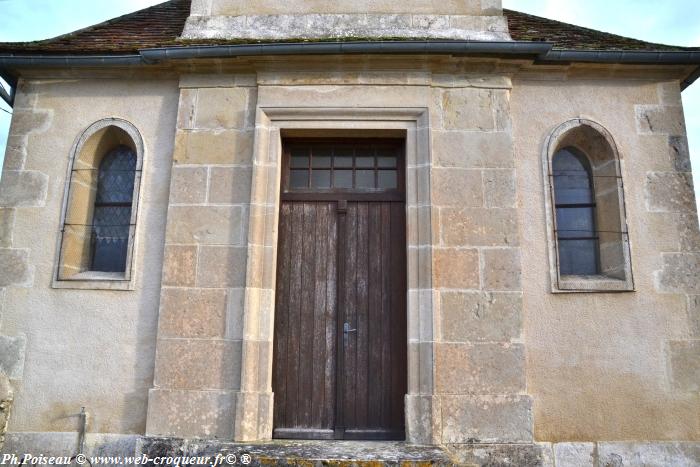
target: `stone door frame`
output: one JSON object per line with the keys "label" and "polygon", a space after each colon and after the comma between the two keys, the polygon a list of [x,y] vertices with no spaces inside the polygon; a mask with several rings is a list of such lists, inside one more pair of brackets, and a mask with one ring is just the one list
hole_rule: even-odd
{"label": "stone door frame", "polygon": [[431,146],[428,108],[421,107],[389,108],[331,107],[305,108],[263,107],[257,109],[256,120],[247,257],[240,390],[236,398],[235,440],[240,441],[271,439],[273,426],[272,359],[278,220],[282,163],[282,133],[286,130],[309,130],[321,133],[325,130],[397,130],[406,134],[406,200],[408,295],[407,305],[408,351],[408,393],[405,400],[407,441],[416,444],[439,444],[439,408],[434,392],[434,332],[436,321],[432,283],[432,247],[433,241],[430,187]]}

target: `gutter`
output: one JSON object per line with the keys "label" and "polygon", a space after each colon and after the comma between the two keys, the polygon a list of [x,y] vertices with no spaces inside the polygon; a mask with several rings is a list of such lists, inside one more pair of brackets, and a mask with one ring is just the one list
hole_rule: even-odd
{"label": "gutter", "polygon": [[[0,70],[14,67],[48,68],[130,67],[155,64],[177,60],[282,55],[330,55],[353,54],[440,54],[460,55],[479,54],[517,56],[521,55],[534,56],[537,63],[578,62],[595,63],[691,65],[700,65],[700,51],[660,51],[654,52],[632,51],[595,51],[553,50],[553,42],[512,41],[425,41],[407,40],[402,41],[313,42],[224,45],[184,46],[142,49],[138,54],[108,56],[0,55]],[[683,90],[700,77],[700,67],[682,82]],[[5,93],[0,96],[8,103],[13,100],[14,84],[10,83],[13,88],[9,96]]]}

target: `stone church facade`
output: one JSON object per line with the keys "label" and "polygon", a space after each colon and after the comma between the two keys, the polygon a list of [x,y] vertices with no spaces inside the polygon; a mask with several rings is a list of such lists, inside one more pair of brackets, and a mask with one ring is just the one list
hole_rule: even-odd
{"label": "stone church facade", "polygon": [[[83,430],[88,453],[197,452],[204,446],[264,446],[273,439],[400,440],[406,451],[431,445],[447,465],[700,465],[700,238],[680,93],[700,75],[700,50],[645,43],[502,9],[499,0],[372,2],[175,0],[53,40],[0,45],[0,73],[14,88],[5,98],[14,108],[0,190],[0,426],[7,424],[2,452],[71,455]],[[84,431],[81,407],[89,414]]]}

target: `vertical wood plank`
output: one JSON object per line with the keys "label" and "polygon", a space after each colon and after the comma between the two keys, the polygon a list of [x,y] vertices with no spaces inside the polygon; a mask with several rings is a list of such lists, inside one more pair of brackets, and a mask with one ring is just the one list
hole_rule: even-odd
{"label": "vertical wood plank", "polygon": [[[358,274],[357,270],[358,220],[358,207],[356,203],[348,203],[346,224],[345,289],[345,302],[344,307],[345,313],[344,322],[348,323],[353,327],[357,322],[356,310],[357,306],[357,288]],[[357,350],[356,337],[350,334],[346,334],[343,338],[344,346],[344,395],[345,401],[343,414],[346,428],[356,427],[356,376],[357,372],[356,361]]]}
{"label": "vertical wood plank", "polygon": [[287,383],[286,387],[287,427],[298,427],[301,421],[298,415],[298,398],[301,330],[302,267],[303,251],[302,245],[303,235],[304,210],[302,203],[292,203],[292,229],[291,262],[289,313],[289,336],[287,348]]}
{"label": "vertical wood plank", "polygon": [[289,285],[291,250],[290,246],[291,238],[290,222],[291,208],[289,204],[283,204],[280,209],[279,223],[277,283],[275,310],[275,331],[273,343],[274,366],[273,377],[273,391],[282,398],[282,403],[275,404],[273,414],[274,426],[286,426],[286,405],[285,401],[286,387],[286,375],[287,365],[286,356],[288,333],[289,296],[290,292]]}
{"label": "vertical wood plank", "polygon": [[304,222],[302,243],[303,247],[302,260],[302,281],[299,358],[300,359],[297,401],[300,419],[299,427],[312,427],[312,387],[314,331],[315,327],[314,317],[314,302],[316,286],[315,263],[316,241],[316,203],[304,203]]}
{"label": "vertical wood plank", "polygon": [[359,428],[368,426],[368,394],[369,388],[368,371],[369,354],[370,350],[369,333],[369,251],[368,247],[369,241],[369,203],[358,203],[357,212],[356,287],[357,291],[355,307],[356,321],[349,324],[358,330],[349,336],[356,341],[356,382],[355,427]]}

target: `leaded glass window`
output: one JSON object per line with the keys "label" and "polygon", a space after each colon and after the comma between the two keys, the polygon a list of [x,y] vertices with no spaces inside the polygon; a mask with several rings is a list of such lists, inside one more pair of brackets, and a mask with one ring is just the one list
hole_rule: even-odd
{"label": "leaded glass window", "polygon": [[552,163],[554,192],[555,196],[556,228],[560,274],[565,275],[595,275],[600,273],[599,256],[599,239],[596,227],[596,204],[590,163],[585,156],[572,148],[565,148],[555,153]]}
{"label": "leaded glass window", "polygon": [[126,146],[119,146],[104,156],[99,166],[98,179],[93,218],[91,245],[92,249],[92,255],[91,270],[105,272],[125,272],[131,224],[132,207],[137,158],[133,150]]}

